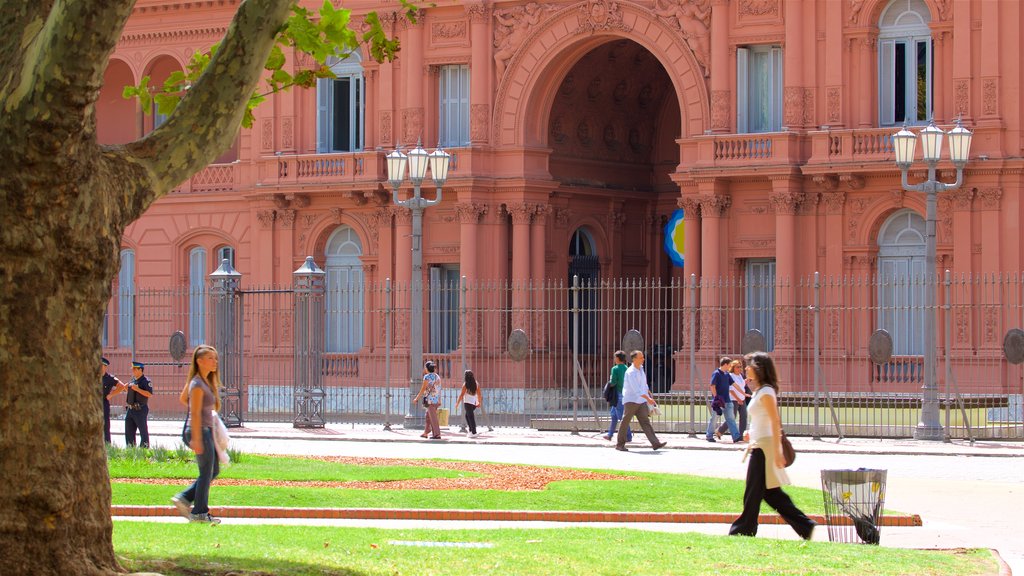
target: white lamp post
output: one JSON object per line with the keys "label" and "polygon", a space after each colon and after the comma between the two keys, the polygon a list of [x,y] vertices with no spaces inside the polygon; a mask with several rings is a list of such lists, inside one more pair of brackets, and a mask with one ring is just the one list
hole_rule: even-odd
{"label": "white lamp post", "polygon": [[[925,440],[943,440],[943,430],[939,416],[938,388],[936,381],[936,277],[936,238],[937,196],[938,192],[958,189],[963,183],[963,169],[968,159],[972,133],[963,127],[958,119],[957,126],[947,134],[931,122],[920,134],[923,158],[928,167],[928,180],[915,185],[908,184],[908,170],[913,162],[917,137],[905,127],[894,135],[894,147],[897,167],[901,170],[903,190],[922,192],[926,195],[926,263],[924,334],[924,383],[922,389],[922,407],[920,420],[915,433],[915,438]],[[942,140],[945,135],[949,136],[950,157],[956,169],[956,181],[950,185],[936,180],[937,165],[941,156]]]}
{"label": "white lamp post", "polygon": [[[418,143],[407,155],[396,149],[386,156],[388,179],[392,187],[394,204],[411,209],[412,216],[412,272],[410,290],[410,348],[409,352],[410,402],[405,425],[411,427],[422,425],[422,418],[418,417],[419,408],[410,401],[418,393],[421,382],[421,369],[423,362],[422,319],[422,216],[425,208],[441,202],[443,185],[446,180],[451,156],[440,148],[429,154]],[[428,164],[436,187],[436,199],[428,200],[421,197],[421,185],[426,175]],[[413,196],[405,200],[399,200],[398,191],[404,180],[407,164],[409,169],[408,176],[413,188]]]}

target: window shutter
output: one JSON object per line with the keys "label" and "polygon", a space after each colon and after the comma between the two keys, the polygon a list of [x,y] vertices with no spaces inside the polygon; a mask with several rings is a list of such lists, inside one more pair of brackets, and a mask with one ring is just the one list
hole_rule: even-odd
{"label": "window shutter", "polygon": [[333,79],[319,79],[317,85],[317,153],[327,153],[331,151],[331,143],[330,136],[332,128],[331,115],[331,107]]}
{"label": "window shutter", "polygon": [[879,121],[882,126],[895,125],[895,104],[894,100],[895,90],[895,42],[891,40],[879,42]]}
{"label": "window shutter", "polygon": [[749,73],[748,69],[749,55],[749,49],[745,48],[737,48],[737,55],[736,68],[737,72],[736,93],[736,133],[748,133],[748,111],[749,87],[748,83]]}
{"label": "window shutter", "polygon": [[780,131],[782,126],[783,110],[783,78],[782,51],[780,47],[772,47],[770,53],[770,90],[768,97],[771,103],[771,107],[772,115],[770,127],[770,131]]}
{"label": "window shutter", "polygon": [[464,145],[469,143],[470,139],[469,135],[470,105],[469,99],[470,95],[470,72],[468,66],[460,66],[460,113],[459,115],[461,128],[459,136],[460,144]]}

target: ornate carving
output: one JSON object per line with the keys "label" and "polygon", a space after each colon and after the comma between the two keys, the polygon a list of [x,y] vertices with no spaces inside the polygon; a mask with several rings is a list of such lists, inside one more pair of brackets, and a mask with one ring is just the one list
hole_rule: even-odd
{"label": "ornate carving", "polygon": [[307,230],[311,229],[317,220],[317,216],[314,214],[305,214],[302,219],[303,229]]}
{"label": "ornate carving", "polygon": [[532,206],[522,202],[507,204],[507,209],[512,219],[513,224],[519,225],[528,224],[530,223],[533,212]]}
{"label": "ornate carving", "polygon": [[831,124],[837,124],[841,122],[842,89],[839,87],[831,87],[827,89],[826,97],[827,103],[827,121]]}
{"label": "ornate carving", "polygon": [[487,135],[488,115],[488,108],[486,104],[472,104],[470,112],[470,136],[473,141],[481,141],[486,140]]}
{"label": "ornate carving", "polygon": [[392,137],[392,111],[382,111],[379,116],[380,120],[380,138],[383,143],[390,144],[393,142]]}
{"label": "ornate carving", "polygon": [[700,196],[699,200],[701,208],[701,215],[706,218],[711,217],[717,218],[722,217],[731,204],[731,196],[727,195],[711,194]]}
{"label": "ornate carving", "polygon": [[290,202],[291,206],[295,208],[304,208],[309,206],[311,202],[310,195],[303,193],[296,194],[290,194],[285,196]]}
{"label": "ornate carving", "polygon": [[553,209],[554,215],[555,225],[562,228],[567,227],[573,212],[569,208],[561,207],[556,207]]}
{"label": "ornate carving", "polygon": [[804,192],[778,192],[770,194],[770,200],[775,210],[776,214],[795,215],[799,206],[804,201],[805,197]]}
{"label": "ornate carving", "polygon": [[616,231],[620,231],[627,219],[626,215],[622,210],[610,209],[606,216],[609,226]]}
{"label": "ornate carving", "polygon": [[1002,189],[998,187],[993,187],[991,188],[985,188],[978,190],[978,197],[981,202],[981,208],[984,210],[999,210],[1002,196]]}
{"label": "ornate carving", "polygon": [[814,88],[803,88],[803,100],[802,104],[803,114],[802,116],[803,126],[811,126],[815,125],[815,109]]}
{"label": "ornate carving", "polygon": [[852,214],[859,215],[863,213],[866,209],[869,203],[868,199],[864,198],[856,198],[851,201]]}
{"label": "ornate carving", "polygon": [[403,142],[407,144],[412,144],[422,137],[423,133],[423,120],[424,112],[423,108],[407,108],[402,111],[403,137]]}
{"label": "ornate carving", "polygon": [[406,227],[411,226],[412,219],[411,210],[402,208],[395,206],[393,212],[394,220],[396,225]]}
{"label": "ornate carving", "polygon": [[850,8],[848,15],[848,21],[850,25],[856,24],[858,18],[861,11],[863,7],[864,0],[849,0],[849,4]]}
{"label": "ornate carving", "polygon": [[771,17],[777,17],[779,14],[779,4],[778,0],[739,0],[738,12],[740,16]]}
{"label": "ornate carving", "polygon": [[728,130],[730,117],[730,90],[713,90],[711,93],[711,126],[712,130]]}
{"label": "ornate carving", "polygon": [[838,185],[838,179],[836,175],[832,174],[820,174],[813,177],[813,181],[824,190],[828,191],[835,190]]}
{"label": "ornate carving", "polygon": [[792,307],[784,306],[776,306],[775,314],[776,322],[775,344],[777,348],[781,346],[791,346],[795,345],[795,311]]}
{"label": "ornate carving", "polygon": [[557,10],[558,6],[535,2],[531,2],[523,6],[519,6],[494,11],[495,24],[493,45],[495,49],[494,56],[496,76],[499,81],[503,76],[509,62],[522,45],[528,36],[540,21],[546,11]]}
{"label": "ornate carving", "polygon": [[272,210],[260,210],[256,212],[256,216],[261,228],[266,229],[270,229],[276,217],[276,211]]}
{"label": "ornate carving", "polygon": [[436,22],[432,24],[431,29],[432,40],[449,41],[463,39],[467,38],[467,23],[464,21],[456,21],[452,22]]}
{"label": "ornate carving", "polygon": [[970,321],[969,312],[962,308],[957,308],[955,314],[955,320],[954,318],[956,337],[956,342],[965,345],[969,343]]}
{"label": "ornate carving", "polygon": [[696,221],[699,217],[699,210],[700,202],[699,198],[687,196],[689,197],[682,197],[677,199],[677,207],[682,209],[684,213],[684,221]]}
{"label": "ornate carving", "polygon": [[987,78],[982,81],[983,114],[989,116],[994,116],[998,115],[998,78]]}
{"label": "ornate carving", "polygon": [[851,190],[858,190],[863,189],[866,183],[864,177],[858,174],[852,174],[848,173],[839,175],[840,181],[846,183]]}
{"label": "ornate carving", "polygon": [[938,234],[943,242],[948,242],[952,235],[953,226],[952,211],[952,206],[953,202],[951,198],[945,197],[940,200],[938,207]]}
{"label": "ornate carving", "polygon": [[975,192],[973,188],[960,188],[949,193],[949,197],[953,205],[954,211],[970,211]]}
{"label": "ornate carving", "polygon": [[694,55],[703,72],[704,77],[709,77],[710,49],[710,30],[711,8],[709,0],[656,0],[654,8],[655,14],[664,19],[674,28],[680,31]]}
{"label": "ornate carving", "polygon": [[858,221],[856,218],[851,217],[847,223],[847,228],[848,238],[850,243],[854,243],[857,239]]}
{"label": "ornate carving", "polygon": [[340,224],[342,221],[343,209],[339,207],[330,207],[329,211],[333,219],[336,224]]}
{"label": "ornate carving", "polygon": [[296,215],[296,210],[292,209],[285,209],[280,211],[279,211],[278,215],[280,219],[281,223],[281,227],[285,229],[292,229]]}
{"label": "ornate carving", "polygon": [[790,86],[784,88],[784,122],[788,128],[797,128],[803,125],[804,111],[804,93],[803,88],[799,87]]}
{"label": "ornate carving", "polygon": [[984,342],[987,344],[993,344],[997,342],[997,331],[1000,321],[1000,310],[991,306],[989,306],[984,309],[984,327],[983,331],[984,335]]}
{"label": "ornate carving", "polygon": [[491,13],[491,6],[482,2],[475,4],[467,5],[465,9],[467,15],[472,23],[479,24],[486,24],[490,17]]}
{"label": "ornate carving", "polygon": [[843,205],[846,204],[846,193],[841,191],[839,192],[827,192],[821,195],[825,203],[825,213],[830,214],[843,214]]}
{"label": "ornate carving", "polygon": [[355,205],[360,206],[365,205],[367,201],[366,196],[360,191],[348,190],[343,193],[343,197],[352,201]]}
{"label": "ornate carving", "polygon": [[460,203],[455,206],[458,219],[460,223],[473,224],[479,223],[482,218],[488,211],[488,207],[486,204],[474,203]]}
{"label": "ornate carving", "polygon": [[533,208],[533,221],[534,225],[545,226],[547,216],[551,211],[551,207],[545,204],[535,204]]}
{"label": "ornate carving", "polygon": [[957,115],[962,116],[967,116],[969,113],[969,80],[962,79],[955,82],[955,106]]}
{"label": "ornate carving", "polygon": [[274,149],[273,134],[273,119],[264,119],[262,123],[261,138],[261,148],[265,151],[270,151]]}
{"label": "ornate carving", "polygon": [[575,32],[577,34],[588,32],[617,30],[627,32],[631,31],[632,27],[623,23],[623,15],[618,3],[610,0],[586,0],[578,9],[577,17],[579,26]]}
{"label": "ornate carving", "polygon": [[294,150],[294,118],[290,117],[287,117],[282,120],[282,148],[286,150]]}
{"label": "ornate carving", "polygon": [[902,208],[904,204],[905,195],[905,191],[902,189],[895,189],[891,191],[891,195],[894,207]]}

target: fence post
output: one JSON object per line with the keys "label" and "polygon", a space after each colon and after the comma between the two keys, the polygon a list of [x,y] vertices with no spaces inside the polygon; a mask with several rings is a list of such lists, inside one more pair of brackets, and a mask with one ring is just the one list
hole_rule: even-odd
{"label": "fence post", "polygon": [[945,340],[944,344],[945,362],[945,390],[946,394],[945,421],[945,428],[944,441],[947,443],[951,442],[950,429],[950,407],[951,401],[950,390],[951,372],[952,370],[951,363],[951,273],[947,268],[944,275],[944,322]]}
{"label": "fence post", "polygon": [[573,297],[572,310],[573,336],[572,341],[573,373],[573,422],[572,435],[579,435],[578,420],[578,406],[580,374],[579,353],[579,276],[574,274],[573,278],[572,293]]}
{"label": "fence post", "polygon": [[303,264],[293,272],[293,288],[295,299],[294,346],[293,350],[294,388],[293,428],[321,428],[325,426],[323,404],[326,395],[322,383],[322,360],[325,330],[325,272],[316,265],[312,257],[308,256]]}
{"label": "fence post", "polygon": [[689,327],[690,335],[689,339],[690,373],[691,388],[690,411],[691,430],[690,437],[695,438],[697,434],[697,423],[695,417],[696,393],[696,379],[697,375],[695,357],[696,343],[697,285],[697,280],[695,274],[691,274],[690,279],[690,310]]}
{"label": "fence post", "polygon": [[[465,275],[460,276],[460,294],[459,305],[460,323],[459,342],[461,350],[461,361],[462,373],[459,378],[464,379],[466,370],[468,369],[466,353],[466,349],[468,342],[466,329],[467,313],[467,279]],[[460,426],[460,432],[464,433],[468,431],[465,419]],[[457,405],[453,407],[453,412],[459,409]]]}
{"label": "fence post", "polygon": [[814,354],[814,385],[813,408],[813,433],[812,438],[815,440],[821,440],[819,425],[819,400],[821,377],[820,350],[820,272],[814,272],[814,303],[813,307],[814,313],[814,334],[813,338]]}
{"label": "fence post", "polygon": [[226,426],[239,426],[243,424],[242,390],[243,384],[241,342],[241,299],[240,286],[241,274],[234,269],[228,259],[223,259],[219,268],[208,276],[210,284],[210,296],[214,313],[214,345],[217,349],[220,357],[219,370],[223,386],[220,392],[221,400],[221,409],[220,414]]}
{"label": "fence post", "polygon": [[390,417],[391,411],[392,392],[390,370],[391,364],[390,359],[392,343],[391,338],[391,283],[390,278],[386,278],[385,283],[385,308],[384,312],[385,332],[385,384],[386,388],[385,397],[385,419],[384,430],[391,431]]}

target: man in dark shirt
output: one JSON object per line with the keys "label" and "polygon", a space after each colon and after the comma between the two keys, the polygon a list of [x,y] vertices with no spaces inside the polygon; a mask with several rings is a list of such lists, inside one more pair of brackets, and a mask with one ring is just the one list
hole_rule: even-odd
{"label": "man in dark shirt", "polygon": [[[720,367],[713,373],[710,386],[712,393],[712,408],[716,401],[721,404],[721,412],[725,417],[726,422],[734,443],[741,442],[742,438],[735,420],[734,406],[730,394],[730,390],[733,380],[728,371],[732,359],[724,356],[720,361]],[[712,409],[710,416],[706,434],[707,442],[715,442],[714,432],[717,428],[718,413]]]}
{"label": "man in dark shirt", "polygon": [[132,361],[132,368],[133,378],[127,386],[127,410],[125,418],[125,436],[126,446],[134,447],[136,430],[141,434],[140,446],[145,448],[149,447],[148,419],[148,401],[153,392],[151,382],[144,374],[144,364]]}
{"label": "man in dark shirt", "polygon": [[108,368],[110,363],[107,358],[102,357],[102,373],[103,400],[104,418],[104,440],[109,445],[111,440],[110,433],[110,399],[115,394],[115,390],[121,383],[117,378],[108,372]]}

